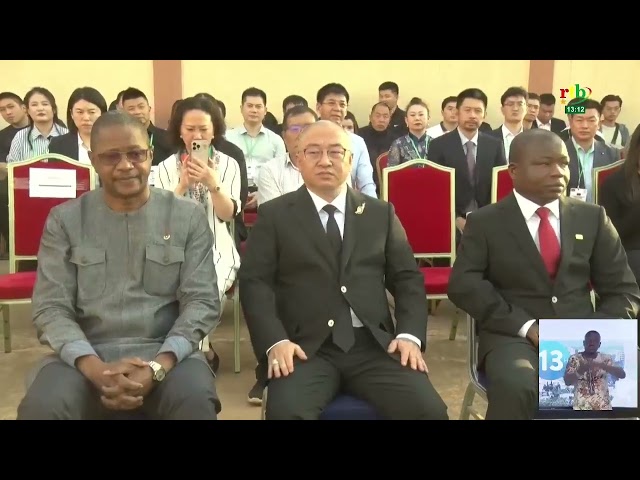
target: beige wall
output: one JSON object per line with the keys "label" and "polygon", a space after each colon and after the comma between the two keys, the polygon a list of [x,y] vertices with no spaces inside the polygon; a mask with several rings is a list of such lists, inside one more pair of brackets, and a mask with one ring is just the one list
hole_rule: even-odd
{"label": "beige wall", "polygon": [[[623,108],[618,122],[626,124],[632,133],[640,121],[640,97],[638,93],[637,81],[640,77],[640,61],[634,60],[600,60],[596,61],[582,60],[556,60],[554,71],[554,95],[559,98],[561,88],[568,88],[577,83],[592,89],[591,98],[600,102],[605,95],[612,94],[619,95],[623,100]],[[561,105],[557,105],[555,115],[566,121],[567,118]]]}
{"label": "beige wall", "polygon": [[[1,60],[0,65],[0,71],[2,75],[0,81],[0,91],[11,91],[22,97],[34,86],[42,86],[51,91],[56,99],[59,111],[59,117],[66,122],[66,107],[70,95],[75,88],[86,86],[90,86],[99,90],[105,97],[107,105],[114,100],[118,92],[130,86],[138,88],[148,96],[152,106],[154,93],[153,84],[153,60],[71,60],[61,61],[49,60],[39,61]],[[4,129],[4,123],[0,117],[0,126]]]}
{"label": "beige wall", "polygon": [[316,91],[325,84],[332,82],[342,83],[349,90],[351,97],[351,109],[361,124],[366,124],[370,108],[377,100],[377,88],[382,81],[393,80],[400,85],[400,105],[402,109],[413,96],[419,96],[431,106],[432,125],[441,121],[440,104],[445,97],[458,94],[461,90],[473,86],[483,89],[489,98],[487,121],[496,127],[503,121],[500,112],[500,96],[510,85],[527,87],[529,76],[529,60],[447,61],[392,61],[370,60],[353,61],[341,60],[321,61],[317,60],[277,61],[183,60],[183,93],[185,97],[201,92],[208,92],[224,102],[227,108],[227,120],[230,127],[235,126],[242,122],[240,112],[241,92],[252,85],[267,92],[269,108],[278,119],[282,119],[282,101],[287,95],[300,94],[315,106]]}

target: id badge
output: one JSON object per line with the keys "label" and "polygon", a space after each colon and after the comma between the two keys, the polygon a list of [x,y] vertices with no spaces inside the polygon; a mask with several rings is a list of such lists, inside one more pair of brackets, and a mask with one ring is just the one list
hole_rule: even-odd
{"label": "id badge", "polygon": [[579,188],[571,188],[570,191],[570,198],[572,198],[586,202],[587,196],[587,189]]}
{"label": "id badge", "polygon": [[158,166],[152,166],[150,172],[148,179],[148,184],[151,186],[155,186],[155,182],[158,168]]}
{"label": "id badge", "polygon": [[254,169],[252,162],[247,162],[247,173],[248,181],[249,185],[255,185],[255,181],[254,174],[255,174]]}

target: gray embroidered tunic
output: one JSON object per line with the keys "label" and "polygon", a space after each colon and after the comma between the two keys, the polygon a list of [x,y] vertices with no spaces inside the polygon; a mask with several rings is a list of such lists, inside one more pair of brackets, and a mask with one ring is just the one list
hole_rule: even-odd
{"label": "gray embroidered tunic", "polygon": [[101,190],[95,190],[52,209],[44,228],[38,260],[37,282],[33,296],[33,317],[41,343],[49,345],[62,360],[73,367],[78,357],[95,353],[106,363],[126,357],[135,356],[151,361],[158,353],[173,352],[179,362],[190,356],[203,358],[198,349],[199,341],[214,329],[219,319],[220,302],[216,288],[217,281],[212,255],[213,239],[203,207],[192,200],[176,197],[173,192],[153,188],[147,203],[136,212],[124,213],[114,212],[105,204]]}

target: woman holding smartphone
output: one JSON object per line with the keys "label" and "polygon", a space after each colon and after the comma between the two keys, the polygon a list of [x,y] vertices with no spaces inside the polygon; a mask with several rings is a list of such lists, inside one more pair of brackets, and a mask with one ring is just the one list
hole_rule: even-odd
{"label": "woman holding smartphone", "polygon": [[214,260],[218,283],[216,291],[223,305],[225,295],[234,283],[240,264],[240,258],[230,231],[229,224],[239,212],[241,176],[238,164],[234,159],[214,149],[212,145],[215,138],[225,134],[225,124],[219,109],[206,99],[200,98],[186,98],[178,104],[171,118],[168,130],[168,134],[176,153],[159,163],[155,187],[174,191],[177,195],[188,197],[202,204],[205,209],[214,237]]}

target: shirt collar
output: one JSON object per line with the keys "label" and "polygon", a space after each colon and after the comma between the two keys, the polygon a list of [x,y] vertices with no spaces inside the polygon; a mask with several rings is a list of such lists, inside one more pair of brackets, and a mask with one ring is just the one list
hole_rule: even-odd
{"label": "shirt collar", "polygon": [[285,160],[284,164],[285,168],[290,167],[297,171],[299,171],[299,169],[295,166],[291,160],[290,155],[288,152],[285,156]]}
{"label": "shirt collar", "polygon": [[474,135],[470,141],[461,131],[460,128],[456,128],[462,143],[464,147],[467,143],[469,141],[473,142],[477,148],[478,142],[479,131],[478,130]]}
{"label": "shirt collar", "polygon": [[519,134],[523,132],[523,126],[521,126],[521,128],[515,135],[503,124],[501,128],[502,134],[503,139],[509,137],[509,136],[514,137]]}
{"label": "shirt collar", "polygon": [[[514,190],[514,194],[521,211],[524,217],[527,222],[535,215],[537,211],[541,206],[526,198]],[[543,206],[548,208],[554,216],[558,219],[560,218],[559,211],[559,200],[557,199]]]}
{"label": "shirt collar", "polygon": [[585,152],[583,148],[576,142],[575,138],[571,135],[571,140],[577,152],[581,150],[587,154],[593,153],[595,149],[595,140],[594,138],[591,146],[588,151]]}
{"label": "shirt collar", "polygon": [[346,211],[346,205],[347,185],[345,184],[339,195],[331,202],[327,202],[312,192],[307,188],[307,190],[313,201],[315,206],[318,213],[328,204],[332,205],[340,212],[344,215]]}
{"label": "shirt collar", "polygon": [[[248,132],[243,123],[242,125],[238,127],[238,132],[239,130],[240,134],[248,134]],[[265,134],[266,134],[266,128],[263,126],[265,125],[261,125],[258,135]]]}

